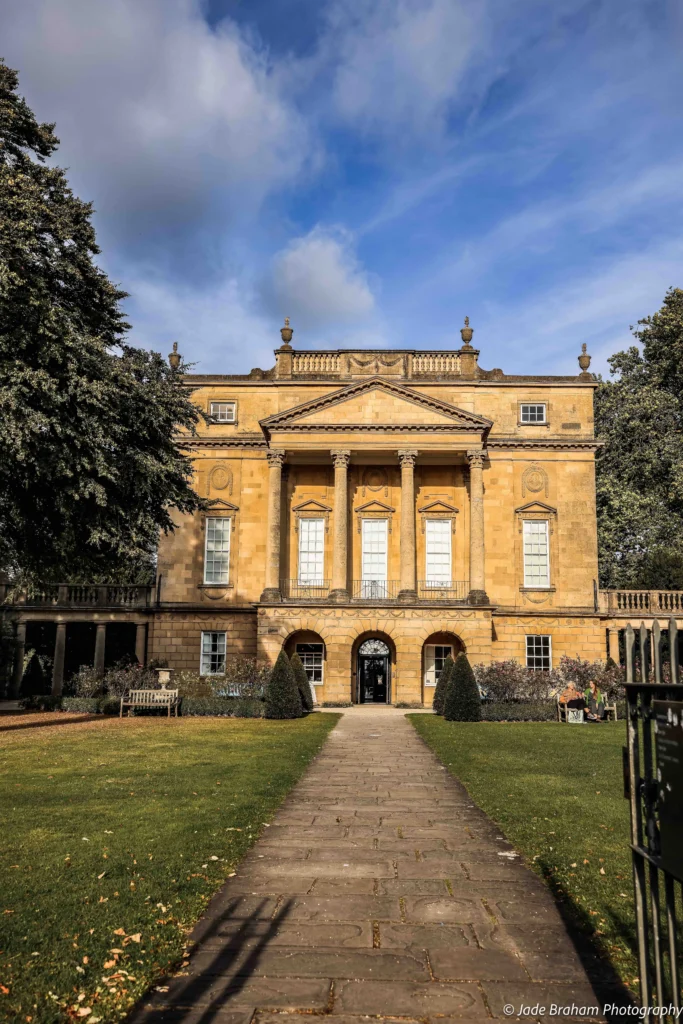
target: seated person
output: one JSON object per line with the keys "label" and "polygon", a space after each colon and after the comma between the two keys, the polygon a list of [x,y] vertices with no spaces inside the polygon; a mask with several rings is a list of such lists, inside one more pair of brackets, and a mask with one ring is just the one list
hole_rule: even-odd
{"label": "seated person", "polygon": [[567,708],[585,709],[586,705],[585,696],[579,690],[574,682],[570,681],[565,689],[559,696],[559,702]]}
{"label": "seated person", "polygon": [[586,704],[586,717],[588,721],[601,721],[605,719],[605,701],[603,696],[595,681],[590,680],[587,688],[584,693],[584,697]]}

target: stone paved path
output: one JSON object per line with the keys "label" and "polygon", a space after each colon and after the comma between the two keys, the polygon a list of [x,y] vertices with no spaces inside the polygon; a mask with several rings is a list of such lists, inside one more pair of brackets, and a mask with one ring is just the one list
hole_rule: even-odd
{"label": "stone paved path", "polygon": [[223,1024],[310,1024],[311,1015],[328,1014],[329,1024],[357,1024],[368,1015],[408,1020],[516,1018],[503,1016],[503,1005],[597,1005],[597,1001],[552,901],[541,882],[521,864],[498,831],[424,745],[402,713],[389,711],[370,714],[354,711],[343,716],[318,758],[281,808],[269,829],[214,901],[195,933],[197,945],[184,976],[170,980],[167,993],[157,993],[133,1015],[137,1023]]}

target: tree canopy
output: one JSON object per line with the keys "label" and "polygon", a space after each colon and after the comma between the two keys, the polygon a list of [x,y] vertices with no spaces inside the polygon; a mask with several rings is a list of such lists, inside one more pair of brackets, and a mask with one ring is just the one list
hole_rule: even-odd
{"label": "tree canopy", "polygon": [[648,587],[683,588],[683,290],[674,287],[667,292],[660,311],[639,321],[633,333],[640,343],[612,356],[609,361],[613,380],[600,382],[595,403],[597,436],[605,443],[597,455],[597,500],[601,586],[614,587]]}
{"label": "tree canopy", "polygon": [[134,580],[148,570],[160,531],[172,529],[171,507],[188,514],[204,505],[191,488],[191,465],[173,440],[179,428],[193,432],[199,415],[183,385],[182,368],[173,370],[159,354],[133,347],[124,340],[129,329],[120,306],[126,294],[114,285],[97,263],[98,248],[92,223],[92,206],[73,195],[64,171],[49,161],[59,144],[52,124],[41,124],[17,91],[18,75],[0,60],[0,570],[14,578],[74,581]]}

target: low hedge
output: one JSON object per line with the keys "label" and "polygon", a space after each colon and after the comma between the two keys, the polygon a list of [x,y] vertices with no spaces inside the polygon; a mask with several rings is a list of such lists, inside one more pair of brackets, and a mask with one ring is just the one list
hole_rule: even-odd
{"label": "low hedge", "polygon": [[265,712],[263,701],[256,698],[242,697],[220,697],[190,698],[184,697],[181,702],[180,713],[184,716],[258,718],[263,717]]}
{"label": "low hedge", "polygon": [[20,707],[26,710],[30,710],[51,711],[61,709],[63,698],[60,696],[49,695],[32,695],[24,697],[19,701]]}
{"label": "low hedge", "polygon": [[514,722],[529,721],[540,722],[557,720],[556,704],[548,702],[497,702],[481,701],[481,721],[507,721]]}

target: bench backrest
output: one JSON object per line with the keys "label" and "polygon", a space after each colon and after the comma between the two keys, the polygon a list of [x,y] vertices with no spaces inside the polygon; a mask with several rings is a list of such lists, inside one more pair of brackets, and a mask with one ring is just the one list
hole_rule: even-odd
{"label": "bench backrest", "polygon": [[172,690],[168,689],[162,690],[147,690],[130,690],[125,694],[124,701],[133,705],[137,704],[142,705],[165,705],[177,701],[178,697],[178,689]]}

